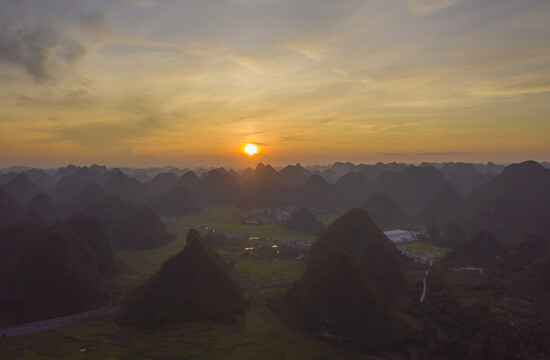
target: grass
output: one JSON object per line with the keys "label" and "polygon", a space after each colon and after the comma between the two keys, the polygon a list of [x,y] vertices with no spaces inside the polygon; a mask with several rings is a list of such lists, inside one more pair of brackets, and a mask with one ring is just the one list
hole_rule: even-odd
{"label": "grass", "polygon": [[404,248],[409,251],[415,251],[419,253],[424,253],[429,252],[433,253],[438,252],[444,255],[451,250],[451,249],[439,247],[436,246],[431,244],[416,240],[415,241],[405,242],[407,243],[398,244],[399,246]]}
{"label": "grass", "polygon": [[[24,342],[19,338],[12,338],[3,340],[0,347],[0,358],[5,359],[98,359],[215,359],[297,359],[311,359],[324,354],[336,359],[350,354],[343,350],[332,348],[328,344],[309,338],[289,328],[265,306],[260,305],[250,308],[240,320],[232,324],[205,322],[191,323],[183,326],[159,329],[152,334],[139,330],[120,327],[111,320],[100,320],[26,337]],[[85,348],[91,351],[80,352]]]}
{"label": "grass", "polygon": [[[203,234],[210,230],[220,233],[229,233],[241,235],[248,235],[249,237],[268,238],[295,238],[301,241],[313,241],[315,237],[311,235],[306,234],[282,228],[275,223],[273,219],[250,211],[242,210],[230,207],[207,207],[203,214],[168,218],[178,224],[179,228],[184,231],[194,228]],[[259,225],[245,224],[244,220],[253,219],[260,221]]]}
{"label": "grass", "polygon": [[254,283],[262,283],[276,280],[300,278],[305,270],[305,264],[302,260],[286,259],[275,259],[271,262],[267,261],[261,261],[252,259],[248,259],[237,263],[234,267],[235,271],[249,280]]}
{"label": "grass", "polygon": [[[272,220],[250,212],[228,207],[212,207],[205,209],[203,214],[179,217],[170,217],[171,223],[168,229],[178,236],[175,240],[159,248],[147,250],[115,250],[115,257],[123,263],[123,269],[110,281],[110,288],[112,295],[109,305],[120,303],[133,290],[138,287],[159,270],[163,263],[171,256],[175,255],[185,247],[185,237],[189,229],[195,228],[203,235],[213,228],[217,232],[226,232],[241,235],[245,234],[251,237],[257,237],[257,240],[249,240],[249,245],[256,245],[262,243],[270,243],[264,238],[295,238],[302,241],[314,241],[313,236],[285,229],[275,224],[266,222]],[[272,262],[247,260],[241,263],[240,255],[242,250],[240,248],[235,251],[227,251],[219,252],[231,263],[235,263],[235,267],[241,275],[253,282],[259,282],[300,277],[303,271],[303,265],[298,260],[276,260]],[[241,223],[250,218],[260,219],[261,225],[250,225]]]}

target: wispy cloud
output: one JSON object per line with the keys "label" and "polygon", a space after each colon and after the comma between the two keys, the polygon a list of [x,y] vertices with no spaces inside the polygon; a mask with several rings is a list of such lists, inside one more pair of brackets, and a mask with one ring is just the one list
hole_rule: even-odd
{"label": "wispy cloud", "polygon": [[412,13],[418,15],[422,15],[432,13],[451,6],[455,4],[457,0],[407,0],[407,4]]}
{"label": "wispy cloud", "polygon": [[441,152],[421,152],[416,155],[427,156],[446,157],[451,156],[455,156],[468,155],[472,154],[470,152],[452,151],[445,151]]}
{"label": "wispy cloud", "polygon": [[157,6],[159,4],[155,1],[151,0],[124,0],[125,3],[131,6],[139,8],[149,8]]}

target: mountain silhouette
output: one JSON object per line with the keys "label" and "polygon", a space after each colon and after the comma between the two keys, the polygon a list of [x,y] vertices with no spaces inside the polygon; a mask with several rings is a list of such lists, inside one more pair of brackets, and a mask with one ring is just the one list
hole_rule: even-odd
{"label": "mountain silhouette", "polygon": [[429,166],[419,167],[411,166],[400,172],[386,171],[375,180],[374,187],[374,191],[385,193],[400,207],[405,211],[412,214],[419,212],[426,207],[427,203],[435,194],[447,181],[441,171]]}
{"label": "mountain silhouette", "polygon": [[275,183],[252,183],[244,192],[239,202],[239,206],[247,209],[256,208],[274,208],[293,205],[295,204],[293,193],[293,189],[286,185]]}
{"label": "mountain silhouette", "polygon": [[239,180],[229,174],[224,170],[214,169],[200,176],[204,186],[204,193],[205,197],[203,201],[207,204],[220,205],[232,205],[236,204],[242,195],[243,189]]}
{"label": "mountain silhouette", "polygon": [[141,183],[134,178],[126,176],[121,170],[112,175],[103,187],[106,193],[117,196],[125,200],[128,200],[140,205],[149,203],[153,197],[153,195],[147,186]]}
{"label": "mountain silhouette", "polygon": [[201,208],[195,199],[185,187],[179,186],[175,186],[165,194],[158,199],[156,208],[161,215],[166,216],[179,216],[192,214],[200,212]]}
{"label": "mountain silhouette", "polygon": [[472,164],[468,163],[446,163],[441,169],[441,171],[445,176],[450,183],[454,185],[454,186],[462,196],[468,195],[475,187],[475,182],[478,177],[483,174]]}
{"label": "mountain silhouette", "polygon": [[13,198],[21,203],[26,203],[33,197],[44,190],[36,184],[24,173],[20,173],[14,178],[8,182],[3,186],[5,191],[9,193]]}
{"label": "mountain silhouette", "polygon": [[449,218],[463,200],[462,197],[455,187],[450,183],[445,183],[430,199],[422,211],[420,217],[423,222],[432,222],[440,225]]}
{"label": "mountain silhouette", "polygon": [[53,198],[57,202],[63,203],[67,202],[81,192],[88,186],[93,183],[97,183],[92,176],[90,172],[87,168],[78,168],[69,166],[69,167],[61,169],[58,173],[58,175],[63,175],[49,191]]}
{"label": "mountain silhouette", "polygon": [[381,193],[376,193],[370,197],[362,204],[362,208],[371,216],[375,223],[385,228],[397,227],[410,222],[411,220],[409,216],[393,201],[385,194]]}
{"label": "mountain silhouette", "polygon": [[358,206],[363,202],[367,195],[370,190],[371,183],[363,173],[359,172],[349,172],[338,179],[335,184],[338,190],[346,200],[347,205],[351,207]]}
{"label": "mountain silhouette", "polygon": [[43,170],[41,169],[33,169],[26,171],[24,174],[29,177],[30,180],[41,188],[43,189],[47,189],[51,187],[55,182],[55,180]]}
{"label": "mountain silhouette", "polygon": [[329,184],[319,175],[313,174],[301,185],[294,189],[294,197],[293,205],[304,206],[321,209],[336,209],[342,207],[345,201],[334,184]]}
{"label": "mountain silhouette", "polygon": [[37,194],[29,201],[27,205],[27,209],[35,211],[43,218],[46,223],[50,224],[61,218],[60,210],[53,200],[48,194],[42,192]]}
{"label": "mountain silhouette", "polygon": [[297,186],[302,184],[310,177],[312,173],[299,164],[294,165],[289,165],[283,168],[278,174],[278,181],[284,185],[293,186]]}
{"label": "mountain silhouette", "polygon": [[178,185],[180,179],[176,174],[172,173],[160,173],[155,176],[151,181],[147,183],[147,186],[150,190],[155,196],[159,196],[163,195],[167,193],[176,186]]}
{"label": "mountain silhouette", "polygon": [[122,214],[119,221],[114,225],[112,239],[113,244],[115,248],[131,248],[148,249],[157,247],[172,239],[173,235],[168,232],[158,215],[150,206],[146,205],[140,209],[137,213],[133,213]]}
{"label": "mountain silhouette", "polygon": [[325,228],[323,224],[319,221],[316,218],[307,208],[303,207],[294,212],[294,214],[284,223],[283,227],[286,228],[315,235],[319,235],[323,232]]}

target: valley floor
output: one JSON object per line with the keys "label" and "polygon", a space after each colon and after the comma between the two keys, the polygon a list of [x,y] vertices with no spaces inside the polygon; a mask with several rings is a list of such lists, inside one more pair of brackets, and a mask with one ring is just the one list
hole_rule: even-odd
{"label": "valley floor", "polygon": [[[71,326],[29,335],[0,340],[0,359],[94,359],[111,360],[132,359],[293,359],[402,359],[399,354],[388,354],[378,357],[362,355],[307,336],[288,327],[267,305],[273,299],[282,299],[293,279],[300,278],[305,268],[304,259],[291,258],[283,259],[243,258],[243,248],[237,247],[218,250],[234,268],[241,284],[248,284],[245,294],[250,306],[246,313],[233,323],[199,322],[158,329],[153,332],[118,326],[113,318],[93,320]],[[292,238],[300,242],[311,242],[315,237],[287,230],[265,219],[259,219],[261,224],[248,224],[244,223],[252,214],[229,208],[212,208],[202,215],[170,218],[170,229],[178,235],[176,240],[157,249],[116,251],[115,256],[122,264],[122,271],[113,278],[110,285],[111,299],[103,307],[119,305],[130,292],[139,286],[158,270],[164,261],[181,250],[185,243],[185,235],[189,228],[197,228],[204,234],[211,229],[221,233],[246,234],[249,240],[246,247],[272,244],[270,239]],[[288,280],[274,288],[256,288],[250,284],[269,284],[280,280]],[[334,218],[335,214],[327,214],[323,220],[329,222]]]}

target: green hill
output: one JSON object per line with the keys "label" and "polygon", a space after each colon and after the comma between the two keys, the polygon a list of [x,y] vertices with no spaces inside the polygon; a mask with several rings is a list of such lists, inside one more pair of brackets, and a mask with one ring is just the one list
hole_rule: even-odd
{"label": "green hill", "polygon": [[367,240],[374,239],[387,244],[399,259],[403,257],[395,246],[386,236],[363,209],[356,208],[349,211],[337,219],[327,227],[323,233],[316,239],[312,245],[309,256],[310,260],[314,260],[318,259],[334,250],[339,250],[348,252],[352,257],[357,257],[362,247]]}
{"label": "green hill", "polygon": [[187,235],[187,242],[183,250],[166,261],[158,272],[136,291],[125,308],[120,318],[121,323],[134,326],[148,327],[193,320],[231,317],[243,311],[245,307],[245,302],[230,277],[228,267],[217,253],[204,244],[197,230],[191,229]]}
{"label": "green hill", "polygon": [[301,280],[294,284],[287,295],[288,312],[292,322],[312,333],[334,339],[349,340],[362,346],[366,349],[373,350],[385,347],[392,330],[392,318],[382,295],[367,278],[357,263],[349,254],[339,251],[334,251],[321,259],[310,263],[307,267]]}

